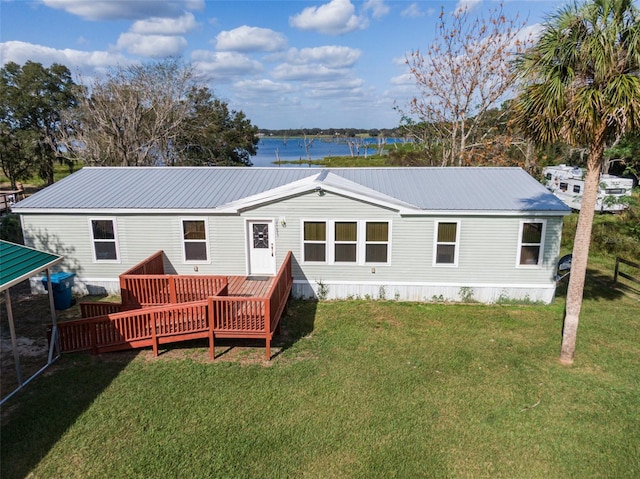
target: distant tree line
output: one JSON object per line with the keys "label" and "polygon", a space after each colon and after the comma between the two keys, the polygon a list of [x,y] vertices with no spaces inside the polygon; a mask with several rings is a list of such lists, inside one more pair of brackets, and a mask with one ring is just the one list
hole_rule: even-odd
{"label": "distant tree line", "polygon": [[46,67],[39,63],[28,61],[22,66],[10,61],[0,71],[0,166],[13,185],[37,174],[49,184],[53,183],[54,166],[57,162],[73,166],[75,162],[92,165],[140,166],[155,165],[251,165],[250,157],[257,152],[258,130],[242,112],[229,109],[227,103],[215,97],[208,87],[198,84],[191,66],[176,59],[167,59],[153,63],[117,67],[88,85],[75,84],[68,67],[58,64]]}
{"label": "distant tree line", "polygon": [[404,136],[405,132],[401,127],[394,127],[396,128],[370,129],[346,128],[309,128],[287,129],[268,129],[260,128],[258,133],[264,136],[287,137],[301,137],[308,136],[348,138],[353,138],[359,136],[396,138]]}

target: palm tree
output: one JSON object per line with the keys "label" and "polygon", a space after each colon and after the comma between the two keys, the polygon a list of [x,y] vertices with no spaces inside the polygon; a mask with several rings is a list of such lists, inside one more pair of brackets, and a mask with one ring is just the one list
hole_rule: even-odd
{"label": "palm tree", "polygon": [[515,103],[519,125],[537,143],[564,141],[571,145],[588,147],[587,173],[573,251],[572,269],[567,294],[560,361],[568,365],[573,362],[578,324],[582,303],[595,203],[605,147],[612,145],[626,132],[640,129],[640,13],[633,0],[590,0],[585,3],[566,6],[551,17],[545,25],[538,42],[516,62],[516,69],[525,83],[522,91]]}

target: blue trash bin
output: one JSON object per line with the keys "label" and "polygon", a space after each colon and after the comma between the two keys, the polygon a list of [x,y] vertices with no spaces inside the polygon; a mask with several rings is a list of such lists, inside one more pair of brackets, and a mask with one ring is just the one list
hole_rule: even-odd
{"label": "blue trash bin", "polygon": [[[72,289],[74,282],[75,273],[61,272],[51,274],[51,281],[55,310],[61,310],[68,309],[72,304]],[[48,289],[47,277],[42,277],[42,283],[46,290]]]}

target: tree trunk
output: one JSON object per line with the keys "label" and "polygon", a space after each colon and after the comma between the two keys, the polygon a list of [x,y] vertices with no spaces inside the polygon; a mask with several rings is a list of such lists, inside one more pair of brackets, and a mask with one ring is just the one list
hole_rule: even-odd
{"label": "tree trunk", "polygon": [[599,134],[591,147],[587,164],[587,171],[584,189],[573,248],[571,271],[568,287],[560,358],[560,362],[564,364],[573,364],[579,318],[583,297],[591,235],[600,176],[600,170],[602,163],[604,148],[603,134]]}

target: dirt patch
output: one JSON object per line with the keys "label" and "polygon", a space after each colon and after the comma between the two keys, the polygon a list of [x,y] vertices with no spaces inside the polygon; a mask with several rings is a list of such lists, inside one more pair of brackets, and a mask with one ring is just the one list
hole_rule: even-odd
{"label": "dirt patch", "polygon": [[[51,325],[51,314],[48,294],[32,295],[28,280],[10,288],[12,309],[17,341],[17,351],[23,380],[27,379],[44,366],[47,362],[49,350],[47,332]],[[6,307],[6,297],[3,291],[0,301],[0,387],[3,398],[18,386],[13,345],[11,340],[10,329]],[[56,312],[58,321],[62,321],[79,317],[79,309],[75,307],[68,310]]]}

